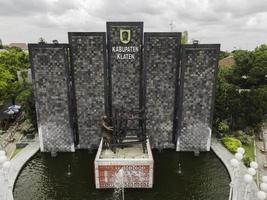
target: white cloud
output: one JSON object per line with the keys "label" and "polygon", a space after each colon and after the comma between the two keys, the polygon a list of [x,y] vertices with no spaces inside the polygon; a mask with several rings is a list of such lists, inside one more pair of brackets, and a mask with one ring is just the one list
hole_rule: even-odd
{"label": "white cloud", "polygon": [[232,50],[234,47],[238,47],[251,49],[262,43],[267,43],[266,31],[267,31],[267,0],[226,0],[224,1],[218,0],[116,0],[24,0],[0,0],[0,37],[4,43],[17,42],[37,42],[38,38],[42,36],[48,41],[56,39],[62,42],[67,42],[67,31],[105,31],[106,21],[144,21],[145,31],[170,31],[170,21],[175,23],[174,31],[181,31],[188,30],[191,38],[199,39],[201,43],[222,43],[222,49]]}

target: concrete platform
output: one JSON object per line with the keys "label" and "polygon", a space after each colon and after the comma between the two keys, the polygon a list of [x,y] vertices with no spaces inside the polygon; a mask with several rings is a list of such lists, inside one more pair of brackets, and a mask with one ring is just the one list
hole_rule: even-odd
{"label": "concrete platform", "polygon": [[154,163],[149,141],[147,138],[146,147],[147,151],[143,154],[143,149],[141,144],[136,144],[130,147],[121,148],[117,148],[116,154],[109,150],[103,150],[102,147],[102,140],[101,140],[95,160],[95,183],[97,189],[114,188],[114,183],[117,175],[120,170],[123,174],[122,180],[124,188],[152,188],[153,184],[153,175]]}
{"label": "concrete platform", "polygon": [[7,174],[1,172],[0,170],[0,200],[14,200],[13,194],[13,190],[15,185],[16,180],[21,170],[27,161],[35,154],[39,151],[39,142],[37,138],[31,142],[24,148],[13,158],[10,160],[11,164],[10,170],[9,170]]}

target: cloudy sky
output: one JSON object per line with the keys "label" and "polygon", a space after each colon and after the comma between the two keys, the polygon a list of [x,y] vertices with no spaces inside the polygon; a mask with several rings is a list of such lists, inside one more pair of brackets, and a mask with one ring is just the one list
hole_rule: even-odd
{"label": "cloudy sky", "polygon": [[197,39],[202,43],[222,43],[222,50],[232,50],[236,48],[253,49],[258,45],[263,43],[267,43],[267,0],[0,0],[0,37],[5,45],[14,42],[37,42],[39,37],[43,37],[49,42],[56,38],[61,42],[67,42],[67,31],[105,31],[105,21],[144,21],[144,31],[170,31],[170,24],[173,23],[173,31],[188,31],[190,39]]}

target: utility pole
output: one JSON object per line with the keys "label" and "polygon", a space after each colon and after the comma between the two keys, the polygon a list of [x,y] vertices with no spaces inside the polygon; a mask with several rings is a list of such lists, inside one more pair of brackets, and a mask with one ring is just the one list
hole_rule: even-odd
{"label": "utility pole", "polygon": [[174,23],[173,20],[172,20],[169,25],[170,25],[170,32],[173,32],[174,27]]}

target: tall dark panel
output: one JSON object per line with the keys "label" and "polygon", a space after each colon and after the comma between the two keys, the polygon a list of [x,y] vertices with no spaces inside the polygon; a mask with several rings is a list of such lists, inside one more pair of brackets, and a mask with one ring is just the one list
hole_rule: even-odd
{"label": "tall dark panel", "polygon": [[98,33],[92,32],[90,33],[69,33],[69,40],[71,48],[72,76],[73,75],[74,88],[75,94],[74,104],[76,104],[76,131],[79,135],[79,148],[93,148],[98,145],[101,137],[101,127],[100,129],[101,116],[105,115],[105,95],[106,83],[105,75],[106,77],[106,38],[105,33]]}
{"label": "tall dark panel", "polygon": [[177,142],[177,150],[182,151],[204,151],[209,150],[212,124],[212,116],[214,104],[214,98],[218,61],[220,45],[185,45],[182,49],[182,78],[180,90],[180,114],[178,119],[179,121],[179,136]]}
{"label": "tall dark panel", "polygon": [[38,130],[39,134],[41,151],[74,151],[74,144],[72,132],[71,121],[70,103],[69,80],[68,45],[62,44],[29,44],[29,49],[33,80],[36,106],[37,112]]}
{"label": "tall dark panel", "polygon": [[109,96],[111,97],[109,100],[109,105],[110,113],[113,106],[122,106],[129,109],[137,109],[142,107],[142,64],[142,54],[143,32],[143,22],[107,22],[107,33],[108,51],[108,55],[110,90]]}
{"label": "tall dark panel", "polygon": [[179,50],[181,37],[181,33],[145,33],[144,62],[146,73],[146,116],[147,120],[146,125],[147,135],[150,136],[153,147],[160,147],[165,148],[170,147],[174,147],[174,143],[175,137],[173,129],[174,127],[174,119],[176,114],[175,105],[176,98],[175,93],[177,86],[177,80],[179,72]]}

